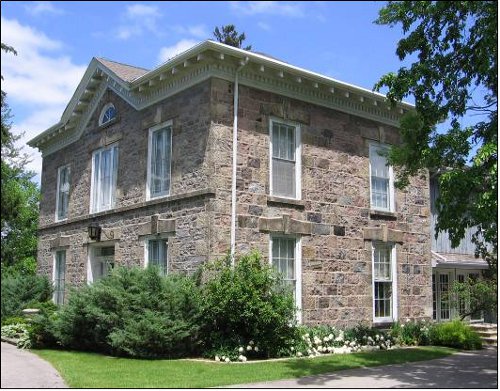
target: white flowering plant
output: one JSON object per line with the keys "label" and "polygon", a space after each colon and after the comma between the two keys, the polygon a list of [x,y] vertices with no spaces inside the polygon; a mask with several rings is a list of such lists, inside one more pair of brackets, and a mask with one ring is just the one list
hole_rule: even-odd
{"label": "white flowering plant", "polygon": [[288,355],[298,357],[312,357],[324,354],[342,354],[362,351],[381,350],[392,349],[395,345],[395,341],[387,332],[360,325],[349,329],[343,330],[330,326],[323,326],[307,327],[303,326],[299,328],[299,337],[292,346],[288,347]]}
{"label": "white flowering plant", "polygon": [[251,340],[246,343],[239,343],[234,346],[224,345],[226,346],[221,345],[220,347],[209,352],[206,356],[212,357],[215,361],[220,362],[245,362],[249,360],[255,359],[262,358],[261,350],[260,350],[258,345],[252,340]]}
{"label": "white flowering plant", "polygon": [[408,320],[402,323],[397,322],[392,325],[391,330],[391,336],[396,340],[398,344],[408,346],[412,346],[419,345],[421,346],[430,344],[430,329],[431,325],[429,321],[423,320],[419,320],[413,321],[408,319]]}

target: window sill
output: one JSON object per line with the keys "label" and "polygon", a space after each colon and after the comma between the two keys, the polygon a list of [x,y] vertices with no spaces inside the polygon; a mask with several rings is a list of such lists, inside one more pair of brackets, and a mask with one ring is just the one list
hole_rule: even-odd
{"label": "window sill", "polygon": [[98,125],[98,129],[104,129],[118,122],[118,117],[116,117],[111,120],[105,123]]}
{"label": "window sill", "polygon": [[389,327],[393,325],[395,321],[394,319],[385,318],[383,319],[377,319],[373,320],[373,327],[380,328],[382,328]]}
{"label": "window sill", "polygon": [[383,210],[371,209],[370,212],[370,217],[375,218],[389,220],[396,220],[397,216],[396,212],[387,211]]}
{"label": "window sill", "polygon": [[273,196],[268,195],[267,198],[267,203],[270,204],[275,204],[286,207],[290,207],[300,209],[304,209],[305,207],[305,202],[301,200],[286,198],[285,197]]}

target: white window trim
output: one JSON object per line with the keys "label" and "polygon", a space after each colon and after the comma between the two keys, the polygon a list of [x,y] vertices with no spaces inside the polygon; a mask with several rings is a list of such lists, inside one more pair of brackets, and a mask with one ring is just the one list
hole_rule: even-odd
{"label": "white window trim", "polygon": [[[272,196],[276,196],[281,198],[297,200],[301,200],[302,191],[301,190],[301,162],[302,158],[301,127],[298,123],[275,117],[271,117],[269,120],[269,194]],[[273,177],[272,173],[273,151],[273,143],[272,139],[273,125],[274,122],[281,123],[295,128],[295,143],[296,147],[295,154],[295,177],[296,181],[295,190],[295,197],[288,197],[280,195],[273,195]]]}
{"label": "white window trim", "polygon": [[[372,313],[373,323],[392,323],[397,321],[398,317],[398,295],[397,272],[396,246],[393,242],[392,244],[380,242],[372,243],[372,309]],[[392,317],[376,317],[375,313],[375,259],[374,258],[376,243],[379,243],[384,246],[391,245],[391,262],[392,284],[392,309],[391,307]]]}
{"label": "white window trim", "polygon": [[[171,191],[172,177],[172,157],[173,125],[173,120],[169,120],[154,126],[149,129],[148,140],[148,146],[147,169],[146,192],[146,200],[157,199],[170,196]],[[152,148],[152,139],[153,133],[161,129],[168,128],[166,127],[170,127],[170,160],[169,171],[170,181],[169,188],[166,194],[155,196],[151,196],[150,188],[151,182],[151,170]]]}
{"label": "white window trim", "polygon": [[370,209],[376,211],[395,212],[395,198],[394,177],[393,166],[391,165],[388,166],[389,176],[389,185],[388,198],[389,208],[385,208],[377,207],[372,204],[372,191],[371,168],[371,160],[372,150],[374,154],[379,150],[383,150],[388,151],[390,147],[387,145],[375,142],[371,142],[369,145],[369,184],[370,192],[369,197]]}
{"label": "white window trim", "polygon": [[167,250],[166,259],[166,263],[165,268],[166,272],[165,275],[169,274],[170,259],[169,252],[169,246],[170,248],[168,241],[169,235],[149,235],[144,237],[143,242],[144,240],[144,269],[148,268],[149,262],[149,241],[154,240],[164,240],[166,243]]}
{"label": "white window trim", "polygon": [[[116,197],[118,174],[120,161],[119,158],[119,148],[117,143],[116,143],[100,148],[94,151],[93,151],[91,159],[91,168],[92,172],[91,175],[90,198],[89,206],[90,206],[89,214],[94,214],[114,209],[116,205]],[[116,172],[113,173],[114,175],[112,186],[114,191],[112,194],[113,202],[109,208],[100,210],[94,210],[94,204],[96,200],[94,200],[94,191],[96,171],[95,168],[95,155],[107,149],[111,149],[115,148],[116,146],[117,160]],[[113,161],[114,159],[114,153],[113,155]]]}
{"label": "white window trim", "polygon": [[269,265],[273,266],[272,262],[273,258],[272,257],[273,239],[276,238],[295,239],[295,273],[296,279],[295,292],[295,296],[297,300],[295,304],[297,309],[296,315],[296,319],[299,324],[303,323],[302,322],[302,260],[302,255],[301,236],[288,235],[278,234],[276,235],[270,235],[269,246]]}
{"label": "white window trim", "polygon": [[[58,168],[57,173],[57,178],[56,199],[55,220],[55,222],[59,222],[64,221],[68,219],[68,216],[62,219],[59,219],[59,201],[60,181],[60,173],[62,169],[66,168],[68,169],[68,173],[71,183],[71,171],[70,164],[68,164]],[[68,207],[69,209],[69,199],[68,201]],[[68,209],[68,214],[69,214],[69,210]]]}
{"label": "white window trim", "polygon": [[87,259],[87,284],[90,285],[94,282],[94,280],[92,272],[92,259],[93,259],[95,255],[95,251],[97,248],[106,247],[114,247],[115,251],[115,254],[113,258],[115,259],[116,253],[116,249],[115,242],[113,241],[107,241],[109,242],[104,242],[93,244],[88,246]]}
{"label": "white window trim", "polygon": [[[52,286],[55,288],[57,261],[57,253],[61,251],[65,251],[65,263],[64,272],[66,277],[67,252],[65,249],[58,248],[60,249],[55,249],[53,252],[53,259],[52,280]],[[54,288],[54,291],[52,296],[52,300],[55,304],[56,302],[56,292]]]}
{"label": "white window trim", "polygon": [[99,123],[98,121],[99,126],[103,126],[110,123],[116,119],[116,115],[115,113],[115,117],[105,122],[103,122],[103,119],[104,115],[109,108],[111,107],[115,108],[115,112],[116,112],[116,108],[113,103],[110,102],[105,105],[101,111],[100,115],[99,116]]}

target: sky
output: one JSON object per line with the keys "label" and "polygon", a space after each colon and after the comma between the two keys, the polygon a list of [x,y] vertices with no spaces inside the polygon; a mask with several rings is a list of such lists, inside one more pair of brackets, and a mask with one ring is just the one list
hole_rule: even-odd
{"label": "sky", "polygon": [[206,39],[212,39],[214,27],[233,23],[239,32],[244,32],[247,38],[245,44],[251,44],[253,50],[265,53],[294,65],[335,78],[342,81],[370,89],[383,74],[397,70],[401,64],[395,53],[397,42],[403,36],[400,28],[375,25],[374,21],[385,2],[332,2],[240,1],[216,2],[105,2],[44,2],[1,1],[1,41],[15,48],[19,55],[1,53],[2,90],[7,91],[7,102],[12,110],[13,134],[25,133],[20,142],[32,159],[26,168],[36,172],[35,182],[40,181],[41,157],[40,152],[25,145],[27,141],[58,122],[92,58],[100,57],[150,69],[154,68],[174,55]]}

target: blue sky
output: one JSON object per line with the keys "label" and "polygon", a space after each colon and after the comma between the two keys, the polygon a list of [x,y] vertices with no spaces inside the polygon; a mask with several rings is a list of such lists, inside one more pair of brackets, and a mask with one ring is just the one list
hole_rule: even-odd
{"label": "blue sky", "polygon": [[[15,134],[24,131],[23,143],[58,121],[92,57],[98,56],[151,69],[175,54],[203,40],[211,38],[214,27],[234,23],[238,30],[245,33],[253,50],[266,53],[297,66],[333,77],[352,84],[371,89],[380,76],[389,71],[396,71],[401,65],[395,53],[396,45],[402,34],[400,29],[373,24],[384,2],[104,2],[31,2],[3,1],[1,5],[1,42],[14,46],[18,53],[17,57],[2,52],[1,72],[5,79],[1,88],[8,93],[7,99],[12,111]],[[41,160],[38,152],[26,146],[33,159],[28,168],[41,172]]]}

